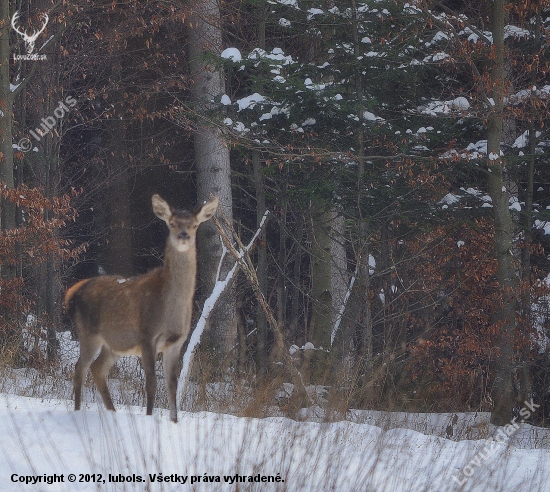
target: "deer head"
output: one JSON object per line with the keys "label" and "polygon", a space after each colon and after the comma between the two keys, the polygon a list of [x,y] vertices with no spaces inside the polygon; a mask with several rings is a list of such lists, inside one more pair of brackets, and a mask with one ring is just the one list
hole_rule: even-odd
{"label": "deer head", "polygon": [[181,253],[185,252],[195,247],[196,232],[199,224],[209,219],[214,213],[218,205],[218,199],[216,198],[206,204],[197,212],[192,212],[184,210],[175,210],[170,207],[168,203],[157,194],[152,196],[153,211],[157,217],[165,222],[169,230],[169,240],[172,247],[177,251]]}

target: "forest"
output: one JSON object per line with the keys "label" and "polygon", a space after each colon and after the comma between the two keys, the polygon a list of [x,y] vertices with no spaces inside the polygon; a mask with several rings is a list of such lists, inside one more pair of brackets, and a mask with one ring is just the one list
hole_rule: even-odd
{"label": "forest", "polygon": [[[106,1],[2,0],[0,4],[0,366],[55,371],[61,333],[73,329],[62,306],[65,290],[80,279],[105,274],[137,276],[161,264],[167,229],[151,212],[151,196],[157,192],[172,205],[189,211],[216,195],[220,201],[218,222],[205,222],[198,231],[198,285],[194,303],[194,325],[216,282],[230,271],[235,261],[217,231],[238,251],[258,233],[254,247],[242,259],[239,272],[217,302],[197,350],[191,377],[205,381],[247,381],[267,403],[284,383],[324,386],[336,411],[350,408],[434,412],[487,411],[495,425],[504,425],[528,401],[538,402],[534,422],[548,426],[550,414],[550,135],[547,128],[550,93],[550,2],[543,0],[346,0]],[[287,411],[304,407],[304,395],[296,391]]]}

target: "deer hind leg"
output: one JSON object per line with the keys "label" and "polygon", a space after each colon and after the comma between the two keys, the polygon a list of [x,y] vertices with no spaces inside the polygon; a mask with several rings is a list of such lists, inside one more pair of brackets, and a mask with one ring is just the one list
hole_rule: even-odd
{"label": "deer hind leg", "polygon": [[102,342],[96,337],[85,337],[80,334],[80,356],[75,366],[74,383],[75,410],[80,410],[81,402],[82,384],[89,368],[92,362],[99,350]]}
{"label": "deer hind leg", "polygon": [[170,418],[173,422],[177,422],[177,404],[176,400],[179,365],[179,358],[181,351],[181,343],[175,343],[163,352],[163,370],[165,377],[167,387],[170,413]]}
{"label": "deer hind leg", "polygon": [[142,352],[141,361],[145,374],[147,409],[147,415],[152,415],[157,385],[155,369],[156,353],[155,349],[152,346],[144,344],[142,347]]}
{"label": "deer hind leg", "polygon": [[115,411],[115,409],[107,384],[106,378],[111,368],[118,359],[119,357],[113,353],[111,349],[104,345],[101,352],[95,361],[91,364],[91,371],[96,385],[100,393],[106,408],[109,410]]}

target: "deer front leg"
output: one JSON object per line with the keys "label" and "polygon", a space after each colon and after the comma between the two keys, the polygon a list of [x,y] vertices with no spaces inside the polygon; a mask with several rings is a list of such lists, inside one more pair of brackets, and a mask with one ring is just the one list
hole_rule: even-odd
{"label": "deer front leg", "polygon": [[176,399],[179,368],[179,358],[181,351],[181,343],[175,343],[163,352],[163,367],[167,388],[170,412],[170,419],[177,424],[177,404]]}
{"label": "deer front leg", "polygon": [[145,343],[142,347],[142,364],[145,374],[146,393],[147,405],[147,415],[152,415],[157,385],[155,369],[156,352],[153,347]]}

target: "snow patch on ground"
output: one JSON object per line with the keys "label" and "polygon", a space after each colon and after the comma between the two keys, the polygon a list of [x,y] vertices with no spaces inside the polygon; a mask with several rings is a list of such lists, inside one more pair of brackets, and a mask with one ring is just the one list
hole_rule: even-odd
{"label": "snow patch on ground", "polygon": [[[230,477],[253,477],[239,484],[239,490],[330,491],[352,491],[373,490],[390,492],[413,491],[471,491],[490,492],[550,490],[550,472],[546,466],[550,457],[550,449],[535,449],[533,437],[539,431],[524,423],[516,433],[524,439],[497,445],[485,461],[479,457],[494,429],[486,422],[487,414],[423,414],[354,411],[352,420],[327,423],[299,422],[282,417],[258,419],[204,412],[194,413],[180,412],[178,425],[169,421],[167,411],[157,411],[153,417],[145,416],[142,408],[129,407],[112,414],[95,405],[78,412],[70,411],[70,402],[0,395],[0,469],[4,471],[1,490],[22,490],[21,485],[10,480],[13,473],[17,477],[63,474],[65,482],[39,486],[36,490],[59,491],[73,490],[86,491],[98,490],[95,483],[78,480],[80,474],[101,474],[107,483],[100,490],[120,490],[108,478],[121,475],[144,482],[127,484],[129,490],[161,490],[230,491],[236,488]],[[467,421],[474,440],[446,439],[408,428],[413,426],[425,430],[447,428],[460,421]],[[152,475],[186,477],[187,484],[151,481]],[[254,477],[280,477],[280,482],[254,483]],[[75,473],[77,481],[69,485],[67,476]],[[313,407],[303,414],[312,415],[321,407]],[[196,481],[191,488],[191,476]]]}

